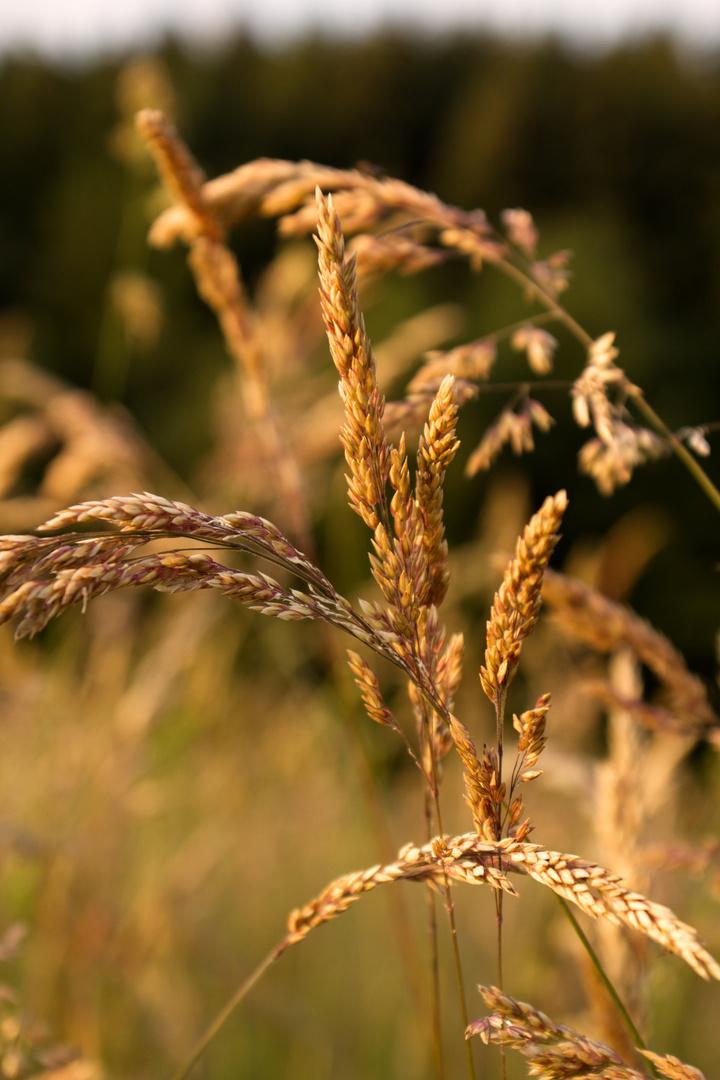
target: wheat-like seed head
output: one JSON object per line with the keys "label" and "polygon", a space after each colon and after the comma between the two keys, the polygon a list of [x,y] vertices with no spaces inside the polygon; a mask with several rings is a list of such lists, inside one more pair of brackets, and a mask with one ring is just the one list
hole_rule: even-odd
{"label": "wheat-like seed head", "polygon": [[560,491],[555,496],[547,498],[539,511],[534,515],[517,544],[515,557],[509,565],[500,588],[496,594],[487,628],[487,645],[481,679],[485,693],[495,705],[500,695],[510,684],[517,670],[523,640],[532,632],[540,610],[542,581],[546,566],[559,539],[558,531],[567,503],[566,492]]}
{"label": "wheat-like seed head", "polygon": [[611,1080],[645,1080],[644,1074],[626,1065],[615,1051],[605,1044],[591,1039],[564,1025],[556,1025],[543,1013],[526,1003],[518,1001],[495,987],[479,986],[479,990],[491,1014],[471,1023],[466,1030],[466,1039],[478,1036],[486,1043],[492,1042],[518,1050],[529,1061],[529,1073],[548,1080],[566,1080],[595,1077]]}
{"label": "wheat-like seed head", "polygon": [[449,571],[447,567],[447,543],[444,538],[443,514],[442,510],[443,496],[442,486],[445,474],[457,451],[459,443],[455,436],[455,427],[457,411],[453,390],[454,379],[448,375],[443,381],[433,402],[425,428],[420,440],[417,456],[416,499],[423,521],[423,545],[425,562],[427,567],[426,587],[420,599],[423,605],[431,604],[437,606],[441,604],[446,594],[449,580]]}
{"label": "wheat-like seed head", "polygon": [[211,228],[213,219],[207,211],[202,191],[205,180],[204,174],[187,147],[178,136],[161,111],[152,109],[144,109],[137,114],[136,121],[138,129],[152,150],[159,170],[165,182],[185,211],[188,218],[188,232],[195,236],[199,230]]}
{"label": "wheat-like seed head", "polygon": [[339,389],[345,408],[345,423],[341,432],[341,439],[350,471],[348,482],[351,505],[371,529],[376,529],[381,520],[385,503],[385,488],[390,468],[390,450],[383,427],[384,402],[378,387],[372,351],[358,303],[354,258],[346,259],[340,221],[331,198],[326,199],[317,191],[317,242],[319,257],[320,291],[322,310],[332,357],[340,377]]}
{"label": "wheat-like seed head", "polygon": [[[78,504],[56,514],[40,528],[46,530],[93,521],[117,527],[119,532],[99,535],[72,533],[57,537],[6,536],[0,540],[0,622],[20,617],[16,637],[32,636],[73,604],[87,605],[90,600],[109,591],[144,586],[171,592],[213,589],[261,613],[287,620],[320,619],[343,630],[404,669],[398,656],[396,636],[384,611],[370,607],[362,617],[322,574],[271,522],[242,511],[216,518],[187,505],[146,493]],[[252,574],[223,566],[204,552],[175,550],[140,556],[135,551],[152,540],[169,540],[197,541],[263,558],[307,582],[308,592],[286,587],[266,574]]]}
{"label": "wheat-like seed head", "polygon": [[[478,989],[487,1007],[492,1010],[490,1015],[472,1022],[467,1028],[466,1038],[478,1036],[486,1043],[492,1042],[517,1049],[529,1061],[529,1072],[546,1080],[582,1080],[591,1076],[610,1080],[645,1080],[645,1074],[627,1065],[613,1049],[604,1043],[593,1040],[569,1027],[553,1023],[545,1014],[528,1004],[517,1000],[497,988],[480,985]],[[671,1055],[663,1055],[640,1049],[641,1054],[653,1063],[660,1075],[668,1080],[707,1080],[700,1071]]]}
{"label": "wheat-like seed head", "polygon": [[532,844],[518,844],[513,841],[502,841],[500,846],[505,843],[509,862],[522,867],[530,876],[578,906],[589,915],[606,919],[616,924],[623,924],[644,934],[667,950],[680,956],[703,978],[720,980],[720,965],[701,943],[694,928],[683,922],[669,909],[622,885],[620,878],[595,864],[574,856],[546,850]]}
{"label": "wheat-like seed head", "polygon": [[246,294],[238,261],[227,245],[224,216],[208,197],[203,174],[182,139],[159,111],[146,109],[138,114],[137,125],[148,144],[162,177],[179,204],[175,209],[184,217],[183,238],[190,248],[188,260],[200,295],[213,311],[221,328],[228,350],[242,376],[239,381],[244,408],[264,457],[271,466],[281,493],[283,508],[306,549],[311,552],[312,544],[306,501],[299,469],[276,420],[267,389],[267,350],[259,322]]}
{"label": "wheat-like seed head", "polygon": [[348,650],[348,661],[357,685],[360,691],[368,716],[373,720],[381,725],[397,730],[398,726],[394,716],[384,701],[377,677],[364,659],[352,650]]}
{"label": "wheat-like seed head", "polygon": [[529,781],[541,774],[533,769],[546,743],[545,726],[546,717],[550,707],[550,694],[544,694],[538,699],[534,708],[513,717],[513,725],[519,733],[519,737],[517,749],[521,764],[518,779],[522,781]]}
{"label": "wheat-like seed head", "polygon": [[475,884],[485,883],[514,895],[515,890],[504,874],[492,865],[492,853],[483,858],[472,850],[476,837],[459,837],[449,841],[438,838],[420,847],[409,844],[402,848],[395,862],[342,876],[326,887],[321,894],[303,908],[293,911],[288,920],[288,933],[284,944],[293,944],[300,941],[314,928],[333,919],[345,911],[365,893],[380,885],[403,879],[426,882],[437,887],[446,877]]}

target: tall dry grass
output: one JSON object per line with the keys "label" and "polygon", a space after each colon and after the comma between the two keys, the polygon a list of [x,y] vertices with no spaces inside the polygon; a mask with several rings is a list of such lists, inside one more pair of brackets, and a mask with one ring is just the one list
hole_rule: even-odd
{"label": "tall dry grass", "polygon": [[[591,583],[549,569],[570,507],[562,489],[528,512],[526,491],[489,487],[486,531],[453,561],[444,530],[444,483],[458,450],[457,413],[490,377],[503,341],[527,355],[529,373],[468,459],[467,470],[490,469],[505,446],[524,453],[554,422],[537,396],[552,369],[555,322],[575,335],[586,360],[569,390],[576,422],[591,431],[578,465],[606,493],[629,481],[637,466],[675,451],[716,504],[720,498],[690,450],[704,447],[701,432],[669,433],[622,369],[612,333],[593,341],[559,302],[568,283],[567,252],[538,259],[536,227],[525,211],[508,211],[498,232],[480,211],[462,211],[397,180],[303,163],[259,160],[210,182],[161,112],[144,111],[137,121],[174,201],[155,221],[149,239],[161,248],[184,242],[199,291],[217,316],[232,363],[215,447],[193,493],[149,495],[156,483],[179,487],[127,422],[20,362],[3,368],[5,394],[26,394],[20,420],[5,430],[7,480],[40,453],[46,463],[35,501],[2,512],[46,518],[35,533],[2,537],[0,619],[23,641],[3,649],[7,739],[2,764],[7,859],[0,884],[7,914],[23,914],[30,930],[20,974],[24,998],[84,1054],[61,1075],[188,1075],[204,1055],[210,1075],[518,1075],[514,1049],[534,1076],[702,1077],[666,1044],[673,1013],[693,1032],[682,1053],[718,1061],[701,1036],[719,998],[703,981],[718,980],[716,898],[696,885],[718,865],[713,795],[689,789],[688,758],[702,745],[715,775],[719,725],[705,686],[666,638]],[[454,259],[499,271],[519,286],[530,305],[526,318],[483,339],[437,349],[454,316],[441,310],[410,324],[394,370],[421,356],[402,399],[388,402],[360,305],[361,289],[392,271],[414,274]],[[344,454],[349,505],[365,529],[371,577],[359,601],[345,597],[319,563],[337,566],[362,534],[351,531],[316,556],[317,491],[329,489],[337,431]],[[252,299],[226,238],[230,229],[255,216],[276,218],[283,238],[316,237],[320,294],[318,306],[302,247],[284,251]],[[2,1027],[4,1075],[61,1074],[20,1022],[9,992]],[[333,409],[325,376],[310,367],[324,333],[339,383],[341,409]],[[483,633],[462,605],[476,591],[490,595]],[[198,509],[229,495],[247,498],[247,510],[213,513]],[[237,606],[304,627],[273,632]],[[489,554],[495,544],[514,550],[501,578]],[[384,884],[389,916],[365,895]],[[145,588],[196,595],[152,601]],[[497,1057],[476,1050],[476,1035],[501,1047]],[[359,724],[359,703],[376,728]]]}

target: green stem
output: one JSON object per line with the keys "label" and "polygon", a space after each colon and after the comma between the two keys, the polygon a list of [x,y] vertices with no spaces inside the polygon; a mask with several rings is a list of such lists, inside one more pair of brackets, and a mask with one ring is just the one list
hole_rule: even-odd
{"label": "green stem", "polygon": [[[604,969],[598,957],[567,902],[557,894],[555,894],[558,901],[589,957],[609,995],[621,1019],[628,1031],[634,1044],[641,1050],[647,1049],[646,1045],[630,1016],[629,1013]],[[652,1063],[648,1062],[652,1075],[657,1078],[658,1074]]]}
{"label": "green stem", "polygon": [[179,1069],[172,1075],[172,1080],[185,1080],[193,1068],[232,1013],[265,972],[279,957],[285,949],[287,943],[283,943],[272,950],[235,992],[208,1027],[195,1046],[190,1055]]}

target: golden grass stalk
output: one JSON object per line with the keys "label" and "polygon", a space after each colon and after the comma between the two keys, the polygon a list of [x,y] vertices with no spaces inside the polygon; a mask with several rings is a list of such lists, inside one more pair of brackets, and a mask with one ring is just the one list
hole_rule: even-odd
{"label": "golden grass stalk", "polygon": [[[189,261],[199,293],[215,314],[223,333],[228,350],[242,374],[241,386],[246,413],[254,425],[268,461],[273,464],[294,531],[308,551],[312,550],[310,527],[302,481],[297,464],[287,445],[273,411],[268,392],[262,334],[245,292],[236,258],[226,245],[225,224],[207,195],[204,175],[187,147],[159,110],[144,109],[137,116],[137,127],[150,148],[162,177],[181,208],[185,223],[183,238],[190,248]],[[157,230],[152,230],[150,240],[157,241]]]}
{"label": "golden grass stalk", "polygon": [[384,402],[378,388],[374,360],[357,299],[357,282],[354,258],[347,259],[339,219],[331,198],[325,200],[318,191],[317,208],[317,241],[319,256],[320,291],[322,310],[332,357],[340,377],[340,393],[346,408],[345,424],[341,432],[341,439],[351,474],[348,479],[350,504],[372,530],[388,520],[385,490],[390,470],[390,448],[386,439],[382,421]]}
{"label": "golden grass stalk", "polygon": [[365,893],[381,885],[400,880],[423,881],[438,887],[443,883],[445,875],[457,881],[470,881],[474,884],[487,884],[515,895],[515,890],[504,874],[491,864],[495,852],[479,853],[474,850],[475,837],[458,837],[448,841],[436,839],[420,847],[409,844],[402,848],[395,862],[342,876],[331,883],[311,902],[289,915],[286,944],[294,944],[301,940],[314,928],[333,919],[345,911]]}
{"label": "golden grass stalk", "polygon": [[636,930],[684,960],[703,978],[720,980],[720,965],[701,943],[694,928],[683,922],[669,909],[624,886],[618,876],[590,861],[509,838],[496,841],[481,839],[474,832],[450,838],[437,837],[422,847],[405,846],[394,863],[349,875],[334,882],[312,903],[291,917],[290,934],[302,933],[342,912],[362,894],[377,885],[402,878],[438,881],[443,873],[452,879],[472,884],[487,883],[504,892],[516,893],[506,875],[511,872],[524,873],[581,909],[585,914]]}
{"label": "golden grass stalk", "polygon": [[618,925],[622,924],[641,933],[683,959],[703,978],[720,980],[720,965],[702,945],[694,928],[683,922],[669,909],[624,886],[619,877],[593,863],[574,856],[511,840],[505,840],[496,845],[510,864],[521,868],[530,876],[593,917],[600,917]]}
{"label": "golden grass stalk", "polygon": [[558,529],[567,504],[567,496],[563,490],[547,498],[538,512],[534,515],[517,544],[515,557],[508,566],[502,583],[495,597],[487,627],[487,644],[484,666],[481,671],[481,682],[486,695],[496,705],[511,683],[517,670],[523,640],[530,634],[537,620],[542,601],[541,594],[543,576],[550,558],[559,539]]}
{"label": "golden grass stalk", "polygon": [[525,840],[533,828],[529,818],[521,822],[524,811],[524,802],[521,791],[518,790],[520,784],[532,781],[542,775],[542,771],[534,768],[546,742],[545,727],[546,717],[550,707],[550,694],[540,696],[534,708],[513,717],[513,725],[519,733],[516,758],[509,787],[507,821],[507,835],[517,840]]}
{"label": "golden grass stalk", "polygon": [[[558,1025],[533,1006],[515,999],[498,988],[480,985],[478,989],[491,1014],[469,1024],[466,1034],[467,1039],[478,1036],[486,1043],[492,1042],[517,1049],[528,1060],[530,1073],[548,1080],[564,1080],[577,1077],[601,1077],[607,1080],[645,1080],[645,1074],[627,1065],[615,1051],[604,1043],[593,1040],[566,1025]],[[641,1052],[651,1063],[656,1074],[672,1080],[707,1080],[700,1071],[670,1055],[662,1055],[642,1048]]]}
{"label": "golden grass stalk", "polygon": [[490,1015],[474,1021],[467,1027],[466,1038],[479,1037],[486,1043],[492,1042],[518,1050],[528,1060],[530,1073],[551,1080],[564,1080],[576,1077],[603,1077],[607,1080],[644,1080],[644,1074],[626,1065],[615,1051],[605,1044],[588,1038],[568,1026],[555,1024],[543,1013],[526,1003],[518,1001],[495,987],[478,986],[487,1007],[493,1010]]}
{"label": "golden grass stalk", "polygon": [[522,1001],[518,1001],[494,986],[479,986],[479,990],[485,1003],[493,1013],[469,1024],[466,1034],[468,1039],[478,1036],[486,1043],[492,1042],[518,1050],[530,1063],[530,1072],[541,1076],[548,1080],[558,1080],[578,1076],[594,1076],[605,1077],[609,1080],[643,1080],[643,1074],[626,1066],[613,1049],[563,1025],[555,1024],[543,1013]]}
{"label": "golden grass stalk", "polygon": [[[117,533],[67,533],[58,537],[7,536],[0,539],[0,623],[19,617],[15,637],[31,637],[68,608],[79,603],[84,609],[90,600],[113,590],[146,586],[171,593],[211,588],[261,613],[286,620],[320,619],[340,628],[405,670],[396,650],[394,635],[380,616],[374,621],[354,610],[325,577],[270,521],[241,511],[215,518],[187,505],[146,493],[78,504],[56,514],[40,528],[47,530],[88,522],[99,522],[117,527]],[[241,552],[268,561],[307,583],[308,591],[288,588],[264,573],[250,573],[223,566],[204,551],[178,549],[143,555],[136,554],[138,548],[154,540],[200,541],[213,547]]]}
{"label": "golden grass stalk", "polygon": [[420,440],[417,457],[416,498],[423,521],[423,545],[425,562],[427,566],[426,587],[420,598],[423,606],[430,605],[439,606],[445,597],[449,580],[447,562],[448,548],[445,540],[442,509],[443,499],[442,487],[445,474],[457,451],[459,443],[455,436],[457,409],[453,393],[454,379],[448,375],[443,381],[432,404],[428,420]]}

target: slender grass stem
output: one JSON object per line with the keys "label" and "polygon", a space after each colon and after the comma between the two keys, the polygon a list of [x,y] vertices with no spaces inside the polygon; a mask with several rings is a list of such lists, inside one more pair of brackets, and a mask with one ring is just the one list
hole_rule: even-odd
{"label": "slender grass stem", "polygon": [[[507,690],[503,689],[499,692],[496,704],[496,745],[498,760],[498,788],[502,787],[504,723]],[[503,979],[503,894],[499,889],[495,895],[497,935],[498,986],[500,990],[504,990]],[[506,1074],[506,1065],[505,1046],[500,1045],[501,1079],[505,1080]],[[502,870],[502,860],[498,858],[498,869]],[[501,835],[500,828],[497,833]]]}
{"label": "slender grass stem", "polygon": [[[442,1046],[442,1034],[440,1005],[441,999],[438,947],[437,921],[434,896],[432,891],[428,888],[427,895],[428,927],[430,939],[432,990],[432,998],[433,1053],[435,1069],[438,1080],[444,1080],[445,1073]],[[432,837],[432,799],[430,789],[425,788],[425,809],[426,835],[429,841]]]}
{"label": "slender grass stem", "polygon": [[[382,853],[383,860],[389,862],[394,859],[396,850],[393,844],[389,824],[370,762],[368,748],[365,742],[355,699],[349,692],[346,658],[340,654],[336,637],[325,625],[323,637],[326,652],[333,674],[332,683],[338,702],[340,713],[348,718],[349,723],[342,725],[349,752],[356,770],[366,807],[368,820],[378,851]],[[399,946],[418,1017],[426,1017],[435,1007],[429,1000],[425,973],[422,967],[420,950],[408,915],[407,904],[401,890],[387,890],[387,899],[394,930]],[[442,1080],[442,1074],[438,1073],[438,1080]]]}
{"label": "slender grass stem", "polygon": [[[624,1025],[628,1031],[636,1047],[642,1050],[647,1049],[646,1045],[634,1023],[629,1013],[604,969],[597,955],[574,914],[565,900],[556,893],[556,898],[568,919],[612,1000],[615,1007]],[[658,1073],[653,1064],[648,1062],[653,1077],[657,1077]]]}
{"label": "slender grass stem", "polygon": [[286,947],[284,943],[272,950],[239,987],[223,1007],[205,1031],[184,1063],[173,1075],[171,1080],[185,1080],[235,1009],[264,974],[267,969],[278,959]]}
{"label": "slender grass stem", "polygon": [[659,415],[652,408],[641,393],[637,393],[632,399],[637,408],[653,426],[657,432],[667,439],[674,453],[685,466],[702,489],[716,509],[720,512],[720,492],[702,467],[691,453],[666,425]]}
{"label": "slender grass stem", "polygon": [[[447,874],[443,872],[444,889],[445,899],[451,938],[451,944],[463,1029],[463,1033],[468,1028],[469,1020],[457,935],[457,931],[451,887]],[[433,778],[432,791],[438,835],[442,837],[444,833],[443,829],[434,756],[431,754],[431,764]],[[469,1080],[474,1080],[474,1065],[470,1043],[465,1039],[466,1062]]]}

